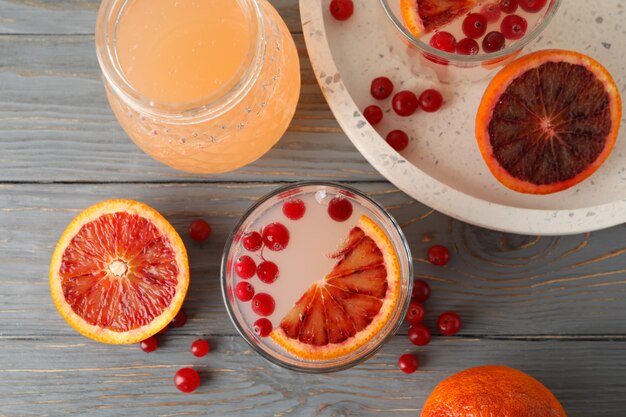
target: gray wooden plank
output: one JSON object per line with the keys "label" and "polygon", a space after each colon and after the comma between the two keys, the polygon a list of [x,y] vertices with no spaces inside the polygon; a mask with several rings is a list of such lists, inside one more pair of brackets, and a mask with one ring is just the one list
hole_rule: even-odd
{"label": "gray wooden plank", "polygon": [[[0,34],[94,34],[96,15],[101,0],[0,0]],[[278,10],[292,32],[301,32],[298,4],[298,0],[269,0],[272,5]]]}
{"label": "gray wooden plank", "polygon": [[[29,416],[161,416],[200,415],[263,416],[418,416],[428,394],[443,378],[468,367],[490,364],[503,364],[523,370],[541,381],[554,392],[570,417],[623,417],[626,409],[624,343],[609,342],[501,341],[467,339],[451,340],[439,338],[418,352],[423,369],[407,376],[396,369],[397,358],[403,353],[415,351],[404,337],[395,337],[376,356],[352,369],[329,375],[305,375],[281,369],[263,360],[237,336],[210,338],[215,350],[203,358],[195,358],[187,351],[195,337],[172,334],[163,335],[163,347],[151,354],[142,353],[137,346],[108,346],[78,338],[27,340],[2,340],[0,375],[0,414],[6,417]],[[182,394],[173,386],[173,374],[184,365],[199,369],[204,382],[194,394]]]}
{"label": "gray wooden plank", "polygon": [[275,148],[259,161],[232,173],[209,176],[192,175],[173,170],[153,160],[142,152],[130,141],[117,122],[106,100],[91,36],[0,36],[0,151],[0,181],[178,181],[183,180],[244,181],[253,177],[257,180],[295,180],[303,178],[330,178],[360,180],[381,180],[382,178],[355,149],[347,137],[342,132],[327,106],[318,86],[307,58],[302,36],[298,35],[297,39],[302,65],[302,93],[297,113],[287,133]]}
{"label": "gray wooden plank", "polygon": [[[626,305],[623,301],[626,293],[626,250],[623,237],[624,226],[585,235],[537,238],[507,235],[466,225],[434,212],[386,183],[357,183],[357,187],[371,194],[389,209],[403,227],[413,252],[416,275],[431,283],[434,294],[428,303],[429,313],[427,322],[433,328],[437,314],[449,309],[457,310],[466,322],[461,335],[483,335],[492,337],[558,335],[625,335]],[[56,312],[51,302],[47,282],[49,260],[56,241],[70,220],[87,206],[108,198],[133,198],[148,203],[164,214],[181,234],[189,250],[192,278],[186,309],[193,320],[185,331],[196,332],[209,331],[213,334],[236,334],[223,308],[219,287],[219,262],[226,236],[245,209],[261,196],[275,188],[277,184],[218,184],[125,184],[74,185],[70,184],[30,184],[0,185],[0,336],[27,337],[34,335],[72,335],[73,331]],[[213,226],[213,235],[208,243],[200,244],[190,241],[185,231],[189,223],[197,217],[206,218]],[[427,248],[434,243],[448,245],[452,251],[452,260],[447,267],[434,267],[424,259]]]}

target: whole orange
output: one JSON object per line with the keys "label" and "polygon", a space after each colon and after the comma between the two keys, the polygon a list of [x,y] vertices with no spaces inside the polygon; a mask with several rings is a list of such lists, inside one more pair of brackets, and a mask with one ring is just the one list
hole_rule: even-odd
{"label": "whole orange", "polygon": [[556,397],[541,383],[525,373],[515,369],[504,366],[489,365],[468,369],[451,376],[444,380],[436,387],[428,398],[421,413],[421,417],[566,417],[565,412]]}

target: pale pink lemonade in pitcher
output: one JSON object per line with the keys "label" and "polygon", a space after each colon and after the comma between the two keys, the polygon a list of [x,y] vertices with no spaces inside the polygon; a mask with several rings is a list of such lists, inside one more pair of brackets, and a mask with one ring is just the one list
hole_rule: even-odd
{"label": "pale pink lemonade in pitcher", "polygon": [[299,63],[296,49],[287,27],[267,0],[105,0],[101,6],[96,36],[98,55],[104,73],[109,101],[121,125],[136,144],[154,158],[172,167],[190,172],[209,173],[233,170],[254,161],[270,149],[284,133],[295,111],[300,89]]}

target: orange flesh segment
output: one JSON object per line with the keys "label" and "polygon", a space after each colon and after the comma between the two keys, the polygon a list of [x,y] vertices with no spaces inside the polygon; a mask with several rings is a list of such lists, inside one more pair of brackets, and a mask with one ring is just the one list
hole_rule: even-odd
{"label": "orange flesh segment", "polygon": [[470,12],[472,8],[476,6],[478,0],[401,0],[400,7],[405,25],[415,37],[419,37],[423,34],[437,30]]}

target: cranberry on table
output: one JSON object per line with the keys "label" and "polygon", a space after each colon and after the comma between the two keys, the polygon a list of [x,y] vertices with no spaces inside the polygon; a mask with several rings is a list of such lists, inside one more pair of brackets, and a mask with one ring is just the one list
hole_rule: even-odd
{"label": "cranberry on table", "polygon": [[181,308],[179,311],[169,324],[172,327],[182,327],[186,324],[187,320],[187,316],[185,311]]}
{"label": "cranberry on table", "polygon": [[488,53],[496,52],[504,48],[505,44],[505,37],[501,32],[493,31],[486,35],[483,39],[482,44],[483,50]]}
{"label": "cranberry on table", "polygon": [[454,53],[456,49],[456,40],[454,36],[450,33],[445,31],[437,32],[431,37],[429,44],[433,47],[440,50],[447,52]]}
{"label": "cranberry on table", "polygon": [[481,8],[480,13],[485,17],[488,23],[495,23],[500,19],[501,13],[500,5],[496,3],[491,2],[484,4]]}
{"label": "cranberry on table", "polygon": [[306,207],[304,202],[300,199],[295,198],[287,201],[283,203],[282,209],[283,213],[288,219],[293,220],[297,220],[301,219],[304,215],[306,211]]}
{"label": "cranberry on table", "polygon": [[526,19],[520,16],[516,15],[508,15],[502,20],[500,28],[501,32],[506,39],[513,40],[518,40],[522,38],[526,33],[528,25]]}
{"label": "cranberry on table", "polygon": [[354,11],[354,5],[352,0],[332,0],[329,6],[330,13],[335,19],[340,21],[344,21],[350,18]]}
{"label": "cranberry on table", "polygon": [[437,320],[437,325],[439,330],[442,335],[451,336],[457,334],[461,328],[462,324],[460,317],[457,313],[452,311],[444,312]]}
{"label": "cranberry on table", "polygon": [[333,197],[329,203],[328,208],[328,213],[330,217],[334,220],[338,222],[342,222],[348,220],[351,216],[353,211],[353,207],[351,203],[347,198],[341,197]]}
{"label": "cranberry on table", "polygon": [[263,241],[262,237],[259,232],[254,231],[245,234],[242,239],[242,244],[245,249],[251,252],[254,252],[258,250],[262,247]]}
{"label": "cranberry on table", "polygon": [[414,373],[418,369],[419,365],[418,359],[415,355],[411,354],[404,354],[400,356],[398,362],[398,366],[401,371],[408,374]]}
{"label": "cranberry on table", "polygon": [[450,255],[449,250],[445,246],[439,245],[434,245],[429,248],[427,253],[428,259],[431,264],[439,266],[444,266],[448,263]]}
{"label": "cranberry on table", "polygon": [[381,100],[388,98],[392,94],[394,87],[393,83],[389,78],[385,77],[378,77],[373,80],[371,84],[370,91],[371,95],[376,99]]}
{"label": "cranberry on table", "polygon": [[279,274],[279,269],[277,265],[273,262],[269,261],[263,261],[258,265],[257,270],[257,275],[262,282],[269,284],[274,282],[277,278]]}
{"label": "cranberry on table", "polygon": [[487,28],[487,18],[483,15],[479,13],[469,13],[465,18],[462,23],[462,29],[464,34],[468,37],[475,39],[482,37],[485,33]]}
{"label": "cranberry on table", "polygon": [[274,312],[275,306],[275,302],[272,296],[266,293],[259,293],[254,296],[252,300],[252,309],[254,313],[260,316],[270,316]]}
{"label": "cranberry on table", "polygon": [[235,292],[237,297],[240,301],[245,302],[250,301],[253,297],[255,293],[255,289],[250,283],[246,282],[239,282],[235,288]]}
{"label": "cranberry on table", "polygon": [[422,323],[418,323],[414,324],[409,328],[408,335],[409,340],[415,345],[420,346],[424,346],[431,342],[431,333],[427,326]]}
{"label": "cranberry on table", "polygon": [[175,375],[174,382],[177,388],[181,391],[186,393],[190,393],[194,391],[199,387],[200,383],[200,377],[197,371],[191,368],[182,368],[177,371]]}
{"label": "cranberry on table", "polygon": [[513,13],[517,10],[518,6],[518,0],[501,0],[500,4],[500,8],[503,12],[508,13]]}
{"label": "cranberry on table", "polygon": [[524,11],[532,13],[535,13],[541,10],[545,5],[547,1],[548,0],[519,0],[519,5]]}
{"label": "cranberry on table", "polygon": [[413,283],[412,292],[411,297],[412,301],[424,302],[428,300],[431,294],[431,288],[427,282],[419,279],[415,279]]}
{"label": "cranberry on table", "polygon": [[263,229],[263,241],[265,245],[269,250],[276,251],[280,251],[284,249],[288,244],[290,237],[288,229],[284,225],[280,223],[271,223]]}
{"label": "cranberry on table", "polygon": [[403,151],[408,146],[409,142],[409,137],[404,131],[400,130],[394,130],[388,133],[386,137],[386,141],[392,148],[398,152]]}
{"label": "cranberry on table", "polygon": [[271,321],[266,318],[259,318],[261,319],[256,320],[253,325],[253,330],[256,335],[260,337],[267,337],[271,332],[273,327]]}
{"label": "cranberry on table", "polygon": [[383,118],[383,113],[382,109],[378,106],[374,105],[370,105],[363,110],[363,115],[368,122],[373,126],[381,122]]}
{"label": "cranberry on table", "polygon": [[249,279],[253,277],[256,271],[256,264],[254,260],[250,256],[244,255],[237,259],[235,263],[235,269],[236,273],[240,278],[245,279]]}
{"label": "cranberry on table", "polygon": [[152,336],[140,342],[140,347],[144,352],[149,353],[155,351],[158,347],[158,341],[156,337]]}
{"label": "cranberry on table", "polygon": [[477,41],[473,39],[469,38],[465,38],[461,40],[456,44],[456,50],[457,54],[464,55],[477,55],[480,51],[480,47]]}
{"label": "cranberry on table", "polygon": [[422,303],[416,301],[412,301],[409,306],[405,318],[406,321],[412,324],[416,324],[422,322],[425,316],[425,309]]}
{"label": "cranberry on table", "polygon": [[432,89],[427,89],[420,94],[419,99],[419,104],[422,109],[427,112],[434,112],[438,111],[441,107],[443,102],[443,98],[440,92],[436,90]]}
{"label": "cranberry on table", "polygon": [[399,92],[395,94],[392,100],[392,107],[395,112],[400,116],[406,117],[412,115],[417,110],[419,106],[419,102],[417,96],[413,92],[406,90]]}
{"label": "cranberry on table", "polygon": [[192,222],[189,227],[189,234],[190,238],[196,241],[205,241],[210,237],[211,233],[211,228],[209,224],[205,221],[201,219],[199,219]]}
{"label": "cranberry on table", "polygon": [[197,339],[192,343],[191,348],[191,352],[194,356],[198,357],[202,357],[209,353],[210,349],[210,345],[208,341],[203,339]]}

